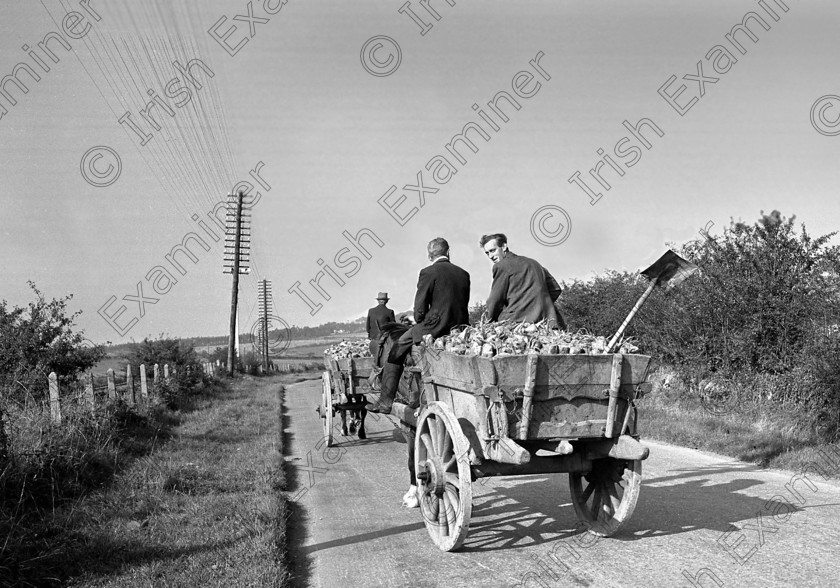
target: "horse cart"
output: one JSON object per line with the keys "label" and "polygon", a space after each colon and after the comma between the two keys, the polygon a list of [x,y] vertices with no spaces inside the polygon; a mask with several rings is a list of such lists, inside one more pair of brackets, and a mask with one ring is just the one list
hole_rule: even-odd
{"label": "horse cart", "polygon": [[642,476],[642,463],[650,451],[637,440],[635,400],[644,392],[650,357],[636,354],[530,354],[487,357],[464,355],[416,346],[420,359],[416,376],[423,379],[418,408],[397,401],[393,413],[414,436],[414,463],[423,518],[432,540],[443,552],[460,548],[468,533],[472,509],[472,482],[481,477],[559,473],[568,472],[574,512],[589,532],[599,536],[611,536],[629,520],[637,502]]}
{"label": "horse cart", "polygon": [[[322,420],[324,435],[327,441],[327,446],[333,446],[334,418],[338,413],[341,419],[341,431],[344,437],[357,431],[360,439],[365,439],[366,435],[364,427],[366,395],[370,390],[368,381],[377,359],[371,357],[353,357],[337,359],[325,357],[325,369],[322,375],[322,396],[320,405],[316,408]],[[347,417],[350,412],[350,422],[348,426]]]}

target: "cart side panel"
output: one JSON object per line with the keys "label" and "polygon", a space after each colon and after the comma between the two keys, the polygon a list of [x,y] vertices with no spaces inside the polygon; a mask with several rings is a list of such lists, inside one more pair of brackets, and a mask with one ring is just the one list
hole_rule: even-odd
{"label": "cart side panel", "polygon": [[[584,398],[576,398],[569,400],[562,398],[555,398],[549,400],[534,402],[532,416],[526,439],[532,440],[554,438],[603,438],[605,434],[608,408],[608,400],[595,400]],[[512,437],[518,429],[521,412],[521,401],[508,403],[509,417],[509,430]],[[629,405],[627,401],[618,400],[615,421],[621,424],[624,420],[626,411]],[[630,431],[634,430],[635,422],[631,413]]]}
{"label": "cart side panel", "polygon": [[[375,364],[375,358],[371,357],[358,357],[356,358],[352,358],[354,369],[353,374],[357,379],[367,379],[370,375],[372,368]],[[335,361],[337,362],[338,367],[345,376],[351,372],[350,358],[342,358]]]}
{"label": "cart side panel", "polygon": [[[538,355],[531,420],[525,439],[568,437],[604,437],[607,419],[613,355]],[[474,403],[466,400],[459,402],[456,398],[467,394],[452,394],[452,390],[475,394],[489,386],[497,389],[505,402],[508,413],[509,435],[514,438],[521,438],[518,432],[526,377],[527,355],[505,356],[490,358],[457,355],[446,352],[427,353],[425,371],[434,381],[441,399],[452,407],[456,415],[471,419],[476,418]],[[630,401],[634,396],[636,386],[644,382],[650,357],[641,355],[624,355],[617,401],[615,420],[620,425],[624,420]]]}
{"label": "cart side panel", "polygon": [[[440,350],[425,353],[425,365],[427,372],[439,385],[466,390],[480,389],[484,386],[497,386],[510,400],[520,394],[524,385],[528,355],[499,356],[492,358],[458,355]],[[570,398],[583,394],[587,395],[587,388],[603,390],[610,388],[612,355],[539,355],[535,380],[537,396],[544,398],[563,396]],[[641,355],[625,355],[621,378],[622,386],[629,387],[643,383],[650,357]]]}
{"label": "cart side panel", "polygon": [[[611,380],[612,355],[597,355],[580,354],[576,355],[540,355],[537,363],[535,396],[539,399],[559,397],[571,398],[582,395],[590,396],[592,390],[609,389]],[[512,393],[523,387],[527,356],[504,356],[493,359],[498,385],[501,390]],[[622,367],[621,382],[623,386],[628,388],[640,384],[644,381],[650,357],[641,355],[625,355]]]}

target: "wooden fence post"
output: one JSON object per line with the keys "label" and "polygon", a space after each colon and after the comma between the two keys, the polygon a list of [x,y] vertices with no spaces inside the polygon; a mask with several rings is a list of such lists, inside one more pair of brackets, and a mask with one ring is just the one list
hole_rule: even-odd
{"label": "wooden fence post", "polygon": [[141,392],[141,398],[144,403],[148,400],[149,393],[148,395],[147,377],[146,368],[145,364],[141,364],[139,370],[140,368]]}
{"label": "wooden fence post", "polygon": [[8,437],[5,430],[3,405],[0,403],[0,466],[4,465],[6,461],[8,461],[9,456],[8,447],[9,446]]}
{"label": "wooden fence post", "polygon": [[116,390],[114,376],[114,372],[112,368],[107,369],[107,375],[108,395],[109,399],[114,400],[116,397]]}
{"label": "wooden fence post", "polygon": [[58,379],[54,371],[49,374],[49,383],[50,405],[51,419],[54,424],[61,425],[61,420],[62,420],[60,403]]}
{"label": "wooden fence post", "polygon": [[127,402],[131,405],[135,405],[135,391],[134,387],[133,376],[130,364],[128,364],[126,370],[126,381],[127,389],[126,393],[127,397]]}
{"label": "wooden fence post", "polygon": [[92,413],[95,408],[94,381],[94,377],[92,372],[89,372],[85,377],[85,391],[84,395],[85,401]]}

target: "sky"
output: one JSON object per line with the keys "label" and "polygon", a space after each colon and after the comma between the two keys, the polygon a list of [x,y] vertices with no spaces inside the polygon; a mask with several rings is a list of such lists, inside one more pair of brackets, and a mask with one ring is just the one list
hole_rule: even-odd
{"label": "sky", "polygon": [[[392,1],[213,0],[41,1],[7,3],[0,25],[0,76],[17,76],[0,80],[0,176],[2,180],[2,299],[15,306],[31,302],[30,279],[49,298],[71,294],[78,325],[91,341],[121,343],[162,334],[178,337],[226,334],[229,321],[232,276],[224,273],[222,229],[208,216],[239,181],[250,181],[251,271],[240,280],[240,333],[257,320],[257,282],[271,280],[273,324],[310,325],[361,318],[384,290],[396,311],[410,310],[429,239],[442,236],[451,244],[451,260],[471,273],[471,302],[487,299],[492,268],[477,243],[482,234],[503,232],[512,251],[538,260],[560,281],[587,279],[607,269],[638,271],[655,261],[670,245],[721,233],[732,219],[750,222],[775,209],[804,223],[813,236],[838,230],[840,204],[834,193],[840,179],[840,81],[835,67],[840,6],[827,1],[761,0],[597,1],[430,1],[431,12],[416,2]],[[185,242],[192,256],[171,252]],[[746,18],[749,31],[731,31]]]}

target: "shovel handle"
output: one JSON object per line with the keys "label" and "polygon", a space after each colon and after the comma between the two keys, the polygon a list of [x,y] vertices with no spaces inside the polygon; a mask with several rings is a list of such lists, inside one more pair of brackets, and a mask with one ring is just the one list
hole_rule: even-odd
{"label": "shovel handle", "polygon": [[630,312],[608,344],[605,353],[611,353],[614,346],[621,336],[632,319],[650,295],[660,278],[656,277],[650,281],[650,283],[645,291],[638,300]]}

